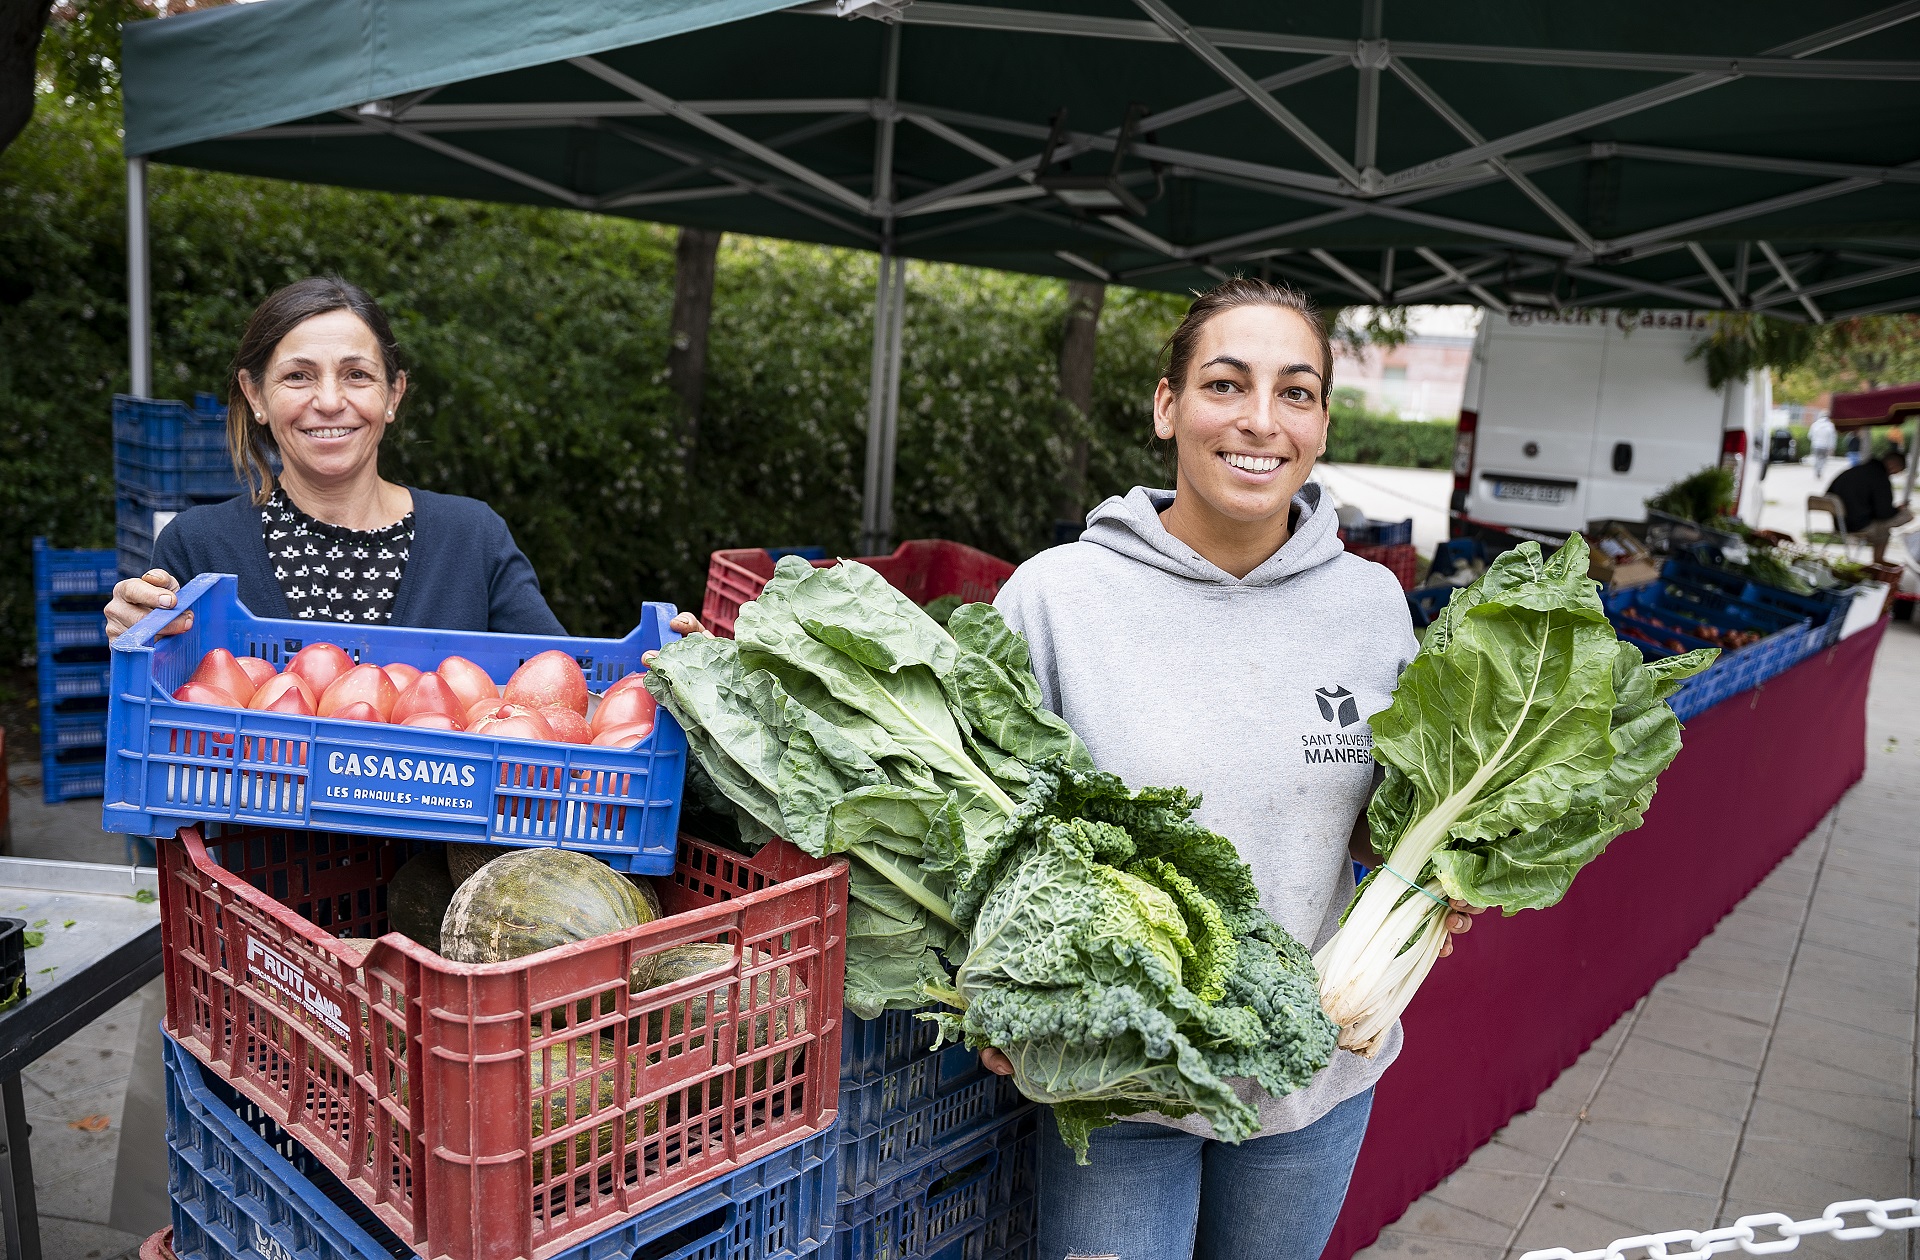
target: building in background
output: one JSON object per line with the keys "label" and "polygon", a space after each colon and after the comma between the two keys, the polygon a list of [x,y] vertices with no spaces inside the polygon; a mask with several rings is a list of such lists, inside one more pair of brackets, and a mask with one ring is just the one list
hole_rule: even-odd
{"label": "building in background", "polygon": [[1458,415],[1481,311],[1471,306],[1432,306],[1409,308],[1409,336],[1402,345],[1391,347],[1372,346],[1357,356],[1344,346],[1336,346],[1335,387],[1361,389],[1369,410],[1397,415],[1404,420],[1454,420]]}

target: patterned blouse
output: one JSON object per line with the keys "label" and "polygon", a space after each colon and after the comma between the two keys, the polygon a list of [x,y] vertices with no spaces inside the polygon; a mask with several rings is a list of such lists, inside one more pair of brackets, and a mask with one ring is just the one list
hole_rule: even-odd
{"label": "patterned blouse", "polygon": [[321,522],[295,507],[278,486],[261,510],[262,531],[268,554],[293,618],[360,623],[385,623],[390,619],[414,535],[415,519],[411,510],[397,523],[377,530],[353,530]]}

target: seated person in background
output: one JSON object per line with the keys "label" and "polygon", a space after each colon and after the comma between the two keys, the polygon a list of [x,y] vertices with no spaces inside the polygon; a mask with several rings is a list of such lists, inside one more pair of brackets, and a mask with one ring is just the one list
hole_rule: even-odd
{"label": "seated person in background", "polygon": [[1874,563],[1883,563],[1892,530],[1913,520],[1913,513],[1908,506],[1896,507],[1893,501],[1892,476],[1906,469],[1906,456],[1895,449],[1846,470],[1837,476],[1827,489],[1827,494],[1840,499],[1845,509],[1844,529],[1848,535],[1857,535],[1872,547]]}

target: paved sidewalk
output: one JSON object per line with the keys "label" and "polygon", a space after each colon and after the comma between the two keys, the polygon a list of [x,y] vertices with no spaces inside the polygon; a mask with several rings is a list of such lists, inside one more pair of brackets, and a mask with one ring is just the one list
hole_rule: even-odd
{"label": "paved sidewalk", "polygon": [[[1361,1260],[1509,1260],[1535,1248],[1595,1249],[1629,1235],[1730,1223],[1740,1215],[1780,1210],[1805,1220],[1836,1200],[1912,1196],[1915,1186],[1916,995],[1920,977],[1920,629],[1894,622],[1880,649],[1870,692],[1867,773],[1799,847],[1692,952],[1525,1112],[1387,1229]],[[1912,1260],[1920,1251],[1919,1230],[1852,1242],[1810,1237],[1793,1253],[1842,1260]]]}

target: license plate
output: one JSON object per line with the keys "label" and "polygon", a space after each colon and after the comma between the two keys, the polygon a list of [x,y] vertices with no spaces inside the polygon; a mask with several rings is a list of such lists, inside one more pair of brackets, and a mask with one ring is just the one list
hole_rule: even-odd
{"label": "license plate", "polygon": [[1568,502],[1573,487],[1565,484],[1501,479],[1490,479],[1492,497],[1503,500],[1526,502],[1550,505],[1558,505]]}

